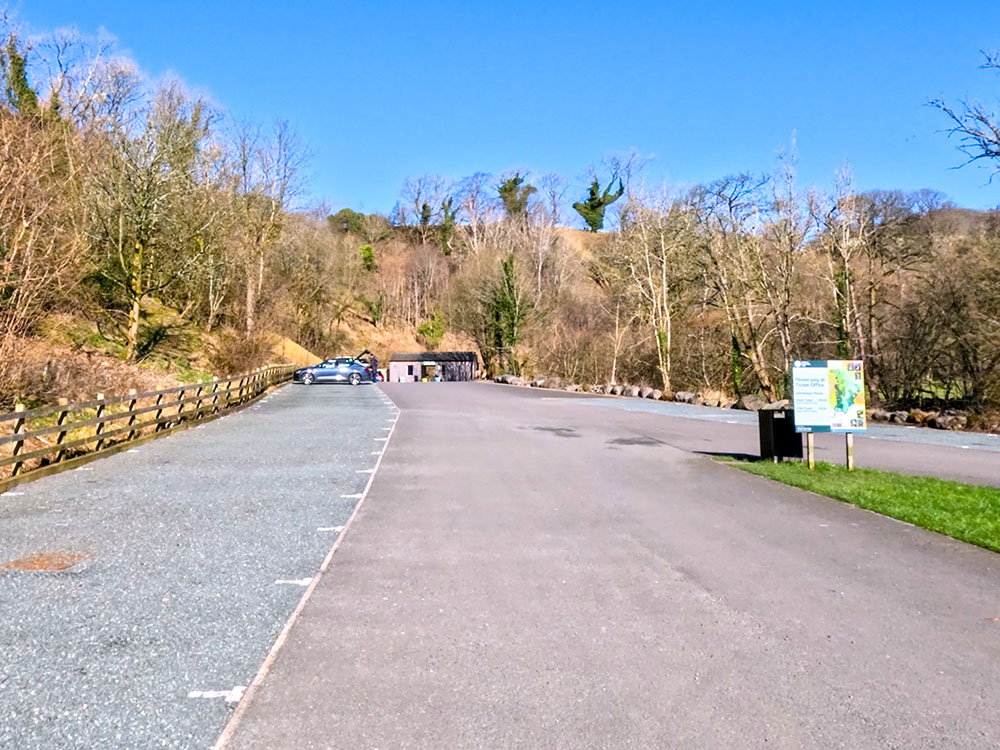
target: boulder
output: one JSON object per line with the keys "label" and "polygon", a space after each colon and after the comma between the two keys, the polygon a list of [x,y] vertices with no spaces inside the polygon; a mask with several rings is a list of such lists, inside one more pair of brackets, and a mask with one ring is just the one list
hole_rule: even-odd
{"label": "boulder", "polygon": [[928,426],[934,429],[944,430],[948,430],[952,429],[952,417],[944,415],[938,415],[931,418],[927,421],[927,426]]}
{"label": "boulder", "polygon": [[652,387],[645,386],[640,388],[639,393],[639,397],[645,399],[649,398],[653,391]]}
{"label": "boulder", "polygon": [[658,389],[652,389],[650,394],[646,397],[655,400],[661,400],[663,397],[663,392]]}
{"label": "boulder", "polygon": [[580,392],[583,390],[581,386],[577,384],[569,384],[562,389],[568,392]]}
{"label": "boulder", "polygon": [[543,376],[537,376],[531,381],[530,386],[536,388],[543,387],[547,379]]}
{"label": "boulder", "polygon": [[694,398],[691,402],[693,405],[700,406],[705,405],[705,400],[700,394],[696,394]]}
{"label": "boulder", "polygon": [[790,401],[787,399],[782,399],[769,403],[768,403],[761,407],[761,410],[776,410],[785,409],[790,407]]}
{"label": "boulder", "polygon": [[543,383],[540,387],[548,389],[562,389],[568,384],[565,380],[557,376],[545,378]]}
{"label": "boulder", "polygon": [[640,390],[637,386],[627,386],[623,391],[623,395],[629,397],[634,398],[639,396]]}
{"label": "boulder", "polygon": [[888,421],[892,423],[900,424],[904,424],[908,421],[909,414],[907,411],[895,411],[890,413]]}
{"label": "boulder", "polygon": [[956,414],[941,414],[930,418],[927,422],[928,426],[935,429],[948,430],[959,430],[967,427],[967,416]]}
{"label": "boulder", "polygon": [[592,385],[585,386],[585,390],[590,393],[597,394],[603,394],[605,391],[605,386],[601,384],[596,384]]}
{"label": "boulder", "polygon": [[934,417],[938,416],[936,412],[930,412],[919,409],[912,409],[908,414],[908,422],[916,424],[926,424]]}
{"label": "boulder", "polygon": [[612,396],[613,395],[617,396],[622,395],[624,389],[623,386],[615,384],[616,385],[612,385],[610,392]]}
{"label": "boulder", "polygon": [[869,415],[869,420],[877,422],[889,422],[892,416],[890,412],[883,410],[873,410]]}
{"label": "boulder", "polygon": [[734,409],[749,411],[759,411],[769,403],[763,397],[757,394],[746,394],[739,398],[732,407]]}
{"label": "boulder", "polygon": [[696,393],[685,391],[679,391],[674,394],[674,401],[682,403],[692,403],[696,397]]}

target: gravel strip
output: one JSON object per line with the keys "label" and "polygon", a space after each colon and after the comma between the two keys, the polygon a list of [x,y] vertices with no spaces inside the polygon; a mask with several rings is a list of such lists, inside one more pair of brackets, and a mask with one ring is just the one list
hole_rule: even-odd
{"label": "gravel strip", "polygon": [[287,386],[246,410],[65,473],[23,485],[0,496],[0,563],[40,554],[85,554],[85,559],[63,572],[0,571],[0,716],[0,748],[209,748],[226,722],[240,687],[248,684],[350,514],[369,477],[394,409],[384,404],[374,386]]}

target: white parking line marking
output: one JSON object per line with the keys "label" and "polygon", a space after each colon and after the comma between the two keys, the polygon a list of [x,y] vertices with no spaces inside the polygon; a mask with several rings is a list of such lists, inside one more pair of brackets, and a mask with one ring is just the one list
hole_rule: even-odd
{"label": "white parking line marking", "polygon": [[363,470],[357,470],[356,473],[365,473],[370,474],[374,473],[374,469],[365,469]]}
{"label": "white parking line marking", "polygon": [[381,428],[385,431],[390,431],[394,428],[390,427],[383,427],[385,428]]}
{"label": "white parking line marking", "polygon": [[387,442],[388,440],[388,438],[375,438],[374,440],[378,442]]}
{"label": "white parking line marking", "polygon": [[357,499],[362,497],[362,493],[358,493],[356,494],[343,494],[342,493],[341,498],[352,499]]}
{"label": "white parking line marking", "polygon": [[190,691],[187,698],[195,698],[214,699],[223,698],[226,703],[232,705],[239,703],[248,686],[238,685],[229,690]]}
{"label": "white parking line marking", "polygon": [[312,581],[312,577],[300,579],[279,579],[275,581],[275,585],[288,584],[286,585],[308,586]]}
{"label": "white parking line marking", "polygon": [[0,496],[4,497],[8,497],[23,496],[25,492],[18,492],[8,491],[8,492],[0,494]]}
{"label": "white parking line marking", "polygon": [[137,453],[140,451],[137,449],[130,449],[125,452],[129,453]]}
{"label": "white parking line marking", "polygon": [[340,533],[344,528],[344,526],[336,526],[332,527],[317,527],[317,532],[328,532],[330,531]]}

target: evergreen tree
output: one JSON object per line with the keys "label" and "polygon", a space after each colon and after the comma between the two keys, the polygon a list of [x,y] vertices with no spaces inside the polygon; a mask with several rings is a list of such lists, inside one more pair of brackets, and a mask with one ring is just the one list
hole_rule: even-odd
{"label": "evergreen tree", "polygon": [[516,218],[526,216],[529,196],[537,191],[533,185],[523,183],[526,179],[516,172],[513,177],[504,180],[497,188],[500,198],[509,217]]}
{"label": "evergreen tree", "polygon": [[624,189],[620,178],[617,192],[611,193],[614,181],[614,178],[601,193],[598,179],[596,177],[590,186],[587,199],[573,204],[573,208],[578,212],[587,224],[591,232],[597,232],[603,227],[605,208],[613,203],[622,196]]}
{"label": "evergreen tree", "polygon": [[2,68],[4,91],[9,106],[17,112],[24,115],[34,115],[38,113],[38,104],[37,93],[32,89],[27,80],[25,55],[19,50],[16,37],[11,34],[2,55]]}
{"label": "evergreen tree", "polygon": [[501,271],[500,276],[493,286],[489,307],[492,343],[498,356],[501,367],[514,374],[520,374],[521,364],[517,360],[514,351],[520,339],[521,331],[531,307],[530,302],[521,285],[516,272],[514,255],[512,253],[501,261]]}
{"label": "evergreen tree", "polygon": [[449,198],[441,202],[442,220],[440,230],[442,250],[445,255],[450,255],[452,251],[452,247],[451,242],[454,235],[458,207],[453,208],[454,198]]}
{"label": "evergreen tree", "polygon": [[362,267],[365,272],[372,272],[378,269],[374,253],[374,247],[370,244],[364,244],[359,248],[358,252],[362,263]]}

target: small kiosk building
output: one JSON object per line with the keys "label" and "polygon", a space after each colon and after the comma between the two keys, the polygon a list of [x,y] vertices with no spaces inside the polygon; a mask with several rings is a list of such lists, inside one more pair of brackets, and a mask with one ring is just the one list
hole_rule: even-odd
{"label": "small kiosk building", "polygon": [[424,352],[420,353],[393,353],[390,357],[387,382],[456,381],[470,381],[475,378],[478,367],[478,358],[475,352]]}

